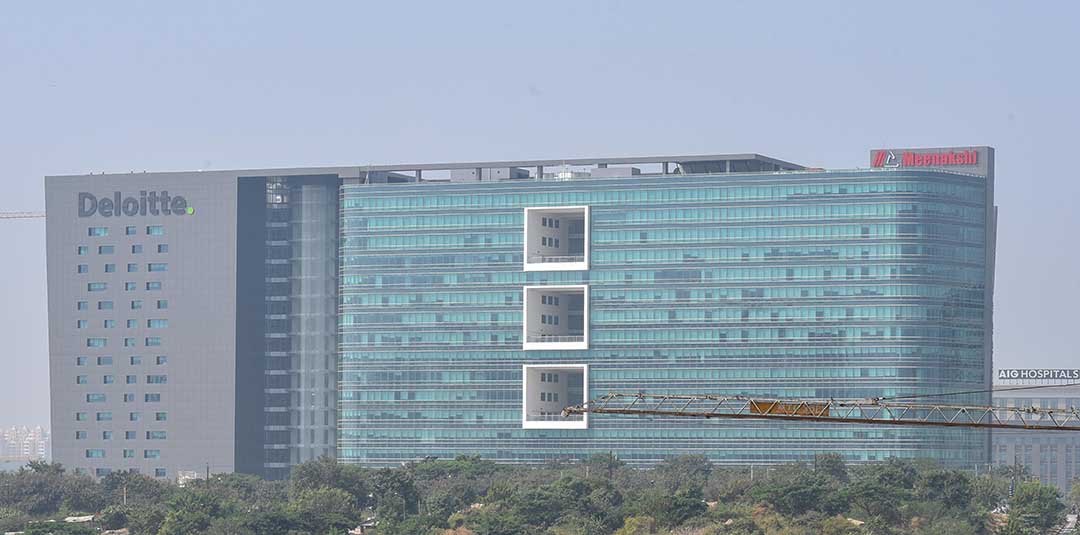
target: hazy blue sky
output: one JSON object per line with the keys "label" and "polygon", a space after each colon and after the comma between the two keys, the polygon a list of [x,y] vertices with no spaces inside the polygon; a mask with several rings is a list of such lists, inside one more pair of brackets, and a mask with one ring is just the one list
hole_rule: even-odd
{"label": "hazy blue sky", "polygon": [[[165,170],[753,151],[804,164],[834,168],[867,166],[871,147],[988,144],[997,148],[997,198],[1000,210],[996,305],[996,364],[1000,366],[1079,366],[1076,344],[1080,249],[1077,172],[1080,2],[967,2],[842,3],[812,2],[371,2],[9,2],[0,15],[0,159],[3,175],[0,211],[43,209],[42,177],[47,174]],[[0,425],[48,423],[48,388],[43,221],[0,221],[0,289],[5,301],[0,313]]]}

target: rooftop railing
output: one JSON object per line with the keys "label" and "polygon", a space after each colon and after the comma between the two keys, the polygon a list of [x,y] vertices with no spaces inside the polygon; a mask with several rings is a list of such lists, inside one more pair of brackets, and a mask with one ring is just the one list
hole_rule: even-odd
{"label": "rooftop railing", "polygon": [[584,342],[584,335],[558,335],[536,334],[529,334],[527,337],[527,342],[532,343],[563,343]]}
{"label": "rooftop railing", "polygon": [[560,263],[583,262],[585,258],[584,255],[537,255],[528,257],[528,263]]}

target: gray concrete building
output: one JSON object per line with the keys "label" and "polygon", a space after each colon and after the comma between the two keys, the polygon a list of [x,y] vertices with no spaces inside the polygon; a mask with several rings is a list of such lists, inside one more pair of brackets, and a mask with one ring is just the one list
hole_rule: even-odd
{"label": "gray concrete building", "polygon": [[[1080,477],[1080,433],[1072,432],[1027,430],[994,430],[992,434],[992,461],[995,466],[1021,466],[1027,469],[1030,475],[1045,484],[1054,485],[1065,495],[1069,492],[1075,478]],[[993,396],[994,406],[1023,407],[1032,407],[1070,411],[1080,408],[1080,388],[1065,385],[1080,383],[1080,370],[1059,370],[1026,369],[1022,370],[998,370]]]}
{"label": "gray concrete building", "polygon": [[209,472],[243,472],[284,478],[291,464],[335,452],[335,353],[337,175],[279,177],[271,174],[233,171],[46,177],[49,336],[54,460],[76,471],[100,476],[120,469],[171,479]]}

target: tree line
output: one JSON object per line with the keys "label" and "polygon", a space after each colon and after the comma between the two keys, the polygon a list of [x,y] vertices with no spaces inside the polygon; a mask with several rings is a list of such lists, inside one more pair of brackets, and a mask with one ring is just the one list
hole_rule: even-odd
{"label": "tree line", "polygon": [[[363,525],[371,535],[822,535],[1041,534],[1061,522],[1066,509],[1080,503],[1080,484],[1066,504],[1054,488],[1030,479],[1023,471],[1008,468],[978,475],[940,467],[932,462],[892,459],[879,463],[849,466],[836,454],[818,455],[812,464],[799,463],[753,469],[717,467],[701,456],[674,457],[650,469],[632,468],[613,456],[601,454],[579,463],[554,463],[535,467],[505,466],[470,455],[448,460],[431,459],[395,468],[374,469],[340,464],[327,457],[297,465],[288,481],[267,481],[251,475],[219,474],[181,486],[131,472],[114,472],[100,479],[65,471],[61,465],[35,462],[15,472],[0,473],[0,531],[24,531],[28,534],[78,535],[125,527],[134,535],[304,535],[340,534]],[[79,514],[95,515],[94,527],[44,521]]]}

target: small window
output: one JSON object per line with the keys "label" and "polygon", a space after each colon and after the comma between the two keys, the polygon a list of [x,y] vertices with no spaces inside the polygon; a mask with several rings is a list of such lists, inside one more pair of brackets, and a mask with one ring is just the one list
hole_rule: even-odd
{"label": "small window", "polygon": [[144,395],[144,402],[160,402],[161,397],[160,393],[149,393]]}
{"label": "small window", "polygon": [[157,305],[157,309],[167,309],[168,307],[168,300],[157,300],[156,305]]}
{"label": "small window", "polygon": [[103,380],[103,384],[114,384],[116,378],[112,375],[104,375],[102,379]]}
{"label": "small window", "polygon": [[145,345],[149,347],[155,347],[161,345],[161,341],[160,337],[145,337]]}
{"label": "small window", "polygon": [[137,433],[134,431],[125,431],[125,439],[128,440],[133,440],[137,438]]}
{"label": "small window", "polygon": [[150,263],[146,265],[149,272],[163,272],[167,271],[167,263]]}
{"label": "small window", "polygon": [[85,458],[105,458],[105,450],[101,449],[86,449],[85,452]]}
{"label": "small window", "polygon": [[146,431],[146,436],[145,434],[147,440],[164,440],[168,437],[166,431]]}
{"label": "small window", "polygon": [[130,303],[130,308],[133,310],[137,310],[142,308],[142,300],[132,300]]}
{"label": "small window", "polygon": [[166,473],[166,469],[162,468],[155,468],[155,477],[162,478],[166,477],[167,471]]}
{"label": "small window", "polygon": [[129,415],[129,421],[136,422],[141,420],[141,413],[139,412],[130,412]]}
{"label": "small window", "polygon": [[156,412],[155,415],[155,421],[167,421],[167,412]]}
{"label": "small window", "polygon": [[167,364],[167,356],[157,356],[156,359],[156,364],[158,365],[162,365]]}
{"label": "small window", "polygon": [[152,450],[144,450],[144,458],[149,459],[156,459],[160,458],[160,450],[156,449]]}
{"label": "small window", "polygon": [[147,328],[168,328],[168,319],[147,319]]}
{"label": "small window", "polygon": [[125,393],[123,396],[123,401],[126,402],[133,402],[137,399],[136,398],[135,394],[129,393]]}
{"label": "small window", "polygon": [[137,345],[137,340],[134,338],[124,338],[123,343],[124,347],[136,347]]}
{"label": "small window", "polygon": [[129,328],[137,328],[138,324],[137,320],[133,319],[128,319],[126,322],[126,327]]}
{"label": "small window", "polygon": [[76,384],[88,384],[88,376],[84,375],[80,375],[76,377]]}
{"label": "small window", "polygon": [[167,375],[146,375],[146,382],[149,384],[167,384]]}
{"label": "small window", "polygon": [[84,412],[77,412],[75,415],[75,420],[78,421],[87,421],[88,419],[88,413]]}
{"label": "small window", "polygon": [[85,311],[89,309],[87,301],[77,301],[77,310],[81,311]]}
{"label": "small window", "polygon": [[88,235],[93,237],[94,236],[108,236],[108,227],[88,227]]}
{"label": "small window", "polygon": [[106,347],[107,343],[107,339],[103,338],[87,338],[86,345],[87,347],[98,348]]}
{"label": "small window", "polygon": [[102,431],[102,439],[105,440],[111,440],[113,435],[113,431]]}
{"label": "small window", "polygon": [[125,229],[125,235],[133,235],[137,234],[137,227],[133,226],[126,226]]}
{"label": "small window", "polygon": [[158,281],[154,281],[150,282],[146,282],[146,290],[161,290],[162,288],[162,283]]}
{"label": "small window", "polygon": [[129,273],[133,273],[138,271],[138,264],[136,263],[128,263],[126,267],[127,272]]}
{"label": "small window", "polygon": [[78,357],[76,357],[76,365],[79,366],[83,366],[87,365],[88,357],[82,356]]}
{"label": "small window", "polygon": [[103,245],[98,247],[98,254],[114,254],[114,246],[110,245]]}
{"label": "small window", "polygon": [[87,435],[86,431],[76,431],[75,436],[76,440],[82,440],[87,438]]}
{"label": "small window", "polygon": [[168,244],[159,244],[157,247],[157,252],[160,253],[168,253],[168,248],[169,248]]}
{"label": "small window", "polygon": [[82,274],[88,273],[89,269],[87,264],[80,264],[78,265],[77,266],[77,273]]}
{"label": "small window", "polygon": [[106,395],[101,393],[94,393],[90,394],[86,394],[85,398],[87,403],[98,403],[106,401]]}
{"label": "small window", "polygon": [[100,477],[105,477],[112,473],[112,469],[108,468],[96,468],[95,471],[95,476]]}
{"label": "small window", "polygon": [[77,323],[76,328],[79,329],[87,328],[88,326],[88,321],[86,320],[77,320]]}
{"label": "small window", "polygon": [[96,421],[112,421],[112,412],[97,412],[96,415]]}
{"label": "small window", "polygon": [[125,384],[136,384],[137,382],[137,376],[135,375],[126,375],[125,380]]}
{"label": "small window", "polygon": [[131,250],[132,254],[139,254],[143,252],[143,246],[140,244],[134,244],[131,246]]}
{"label": "small window", "polygon": [[104,291],[107,290],[107,283],[103,282],[92,282],[87,284],[87,291],[92,292]]}
{"label": "small window", "polygon": [[103,320],[103,327],[106,328],[114,328],[116,324],[116,321],[112,319],[105,319],[107,320]]}
{"label": "small window", "polygon": [[134,282],[125,282],[124,287],[125,291],[135,291],[137,288],[137,284]]}
{"label": "small window", "polygon": [[97,306],[98,310],[113,310],[113,301],[98,301]]}
{"label": "small window", "polygon": [[88,254],[89,248],[86,246],[78,246],[77,249],[77,255],[81,256],[86,255]]}
{"label": "small window", "polygon": [[108,356],[97,357],[97,365],[101,366],[112,365],[113,363],[113,358]]}
{"label": "small window", "polygon": [[141,363],[141,357],[139,356],[133,356],[129,357],[129,364],[132,365],[140,365]]}
{"label": "small window", "polygon": [[115,264],[107,263],[104,267],[104,271],[107,273],[112,273],[116,271],[116,266]]}
{"label": "small window", "polygon": [[152,226],[147,226],[146,230],[148,235],[155,235],[157,236],[164,235],[164,231],[163,226],[159,225],[150,225]]}
{"label": "small window", "polygon": [[135,456],[135,450],[133,449],[124,449],[123,452],[123,458],[134,458]]}

